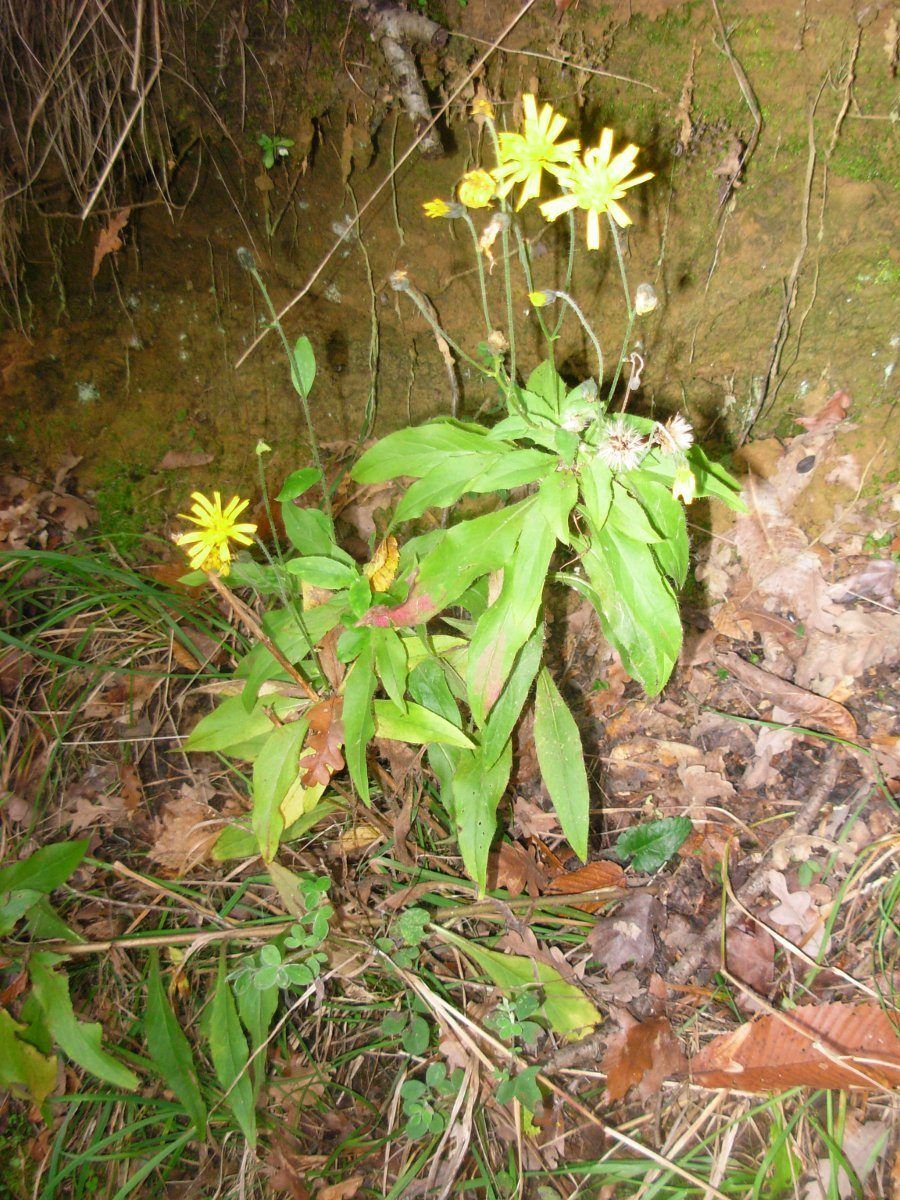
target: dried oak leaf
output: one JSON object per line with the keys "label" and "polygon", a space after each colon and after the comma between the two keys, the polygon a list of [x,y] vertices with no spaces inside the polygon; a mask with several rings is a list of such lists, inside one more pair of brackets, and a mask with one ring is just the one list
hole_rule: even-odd
{"label": "dried oak leaf", "polygon": [[190,797],[190,788],[186,784],[179,798],[165,804],[156,825],[155,840],[148,853],[149,858],[160,865],[173,876],[181,876],[207,856],[218,837],[223,823],[219,814],[208,805]]}
{"label": "dried oak leaf", "polygon": [[487,882],[489,889],[504,888],[514,897],[519,896],[525,889],[532,898],[538,896],[546,883],[546,875],[544,871],[531,855],[518,843],[502,842],[498,848],[489,855],[488,862]]}
{"label": "dried oak leaf", "polygon": [[853,1004],[838,1002],[829,1004],[801,1006],[789,1014],[767,1014],[740,1026],[734,1031],[714,1038],[689,1064],[692,1081],[702,1087],[733,1089],[750,1093],[779,1092],[791,1087],[806,1086],[819,1089],[892,1088],[900,1085],[900,1038],[889,1015],[874,1003]]}
{"label": "dried oak leaf", "polygon": [[341,717],[343,697],[333,697],[315,704],[307,713],[309,732],[306,742],[306,749],[314,751],[312,755],[304,754],[303,764],[306,768],[301,780],[304,787],[311,787],[317,784],[327,785],[335,772],[343,768],[344,760],[342,752],[344,733]]}
{"label": "dried oak leaf", "polygon": [[116,252],[122,248],[123,242],[119,235],[129,220],[131,208],[126,207],[121,209],[111,217],[107,226],[99,232],[94,251],[91,278],[96,278],[103,260],[108,254]]}
{"label": "dried oak leaf", "polygon": [[672,1075],[684,1071],[688,1063],[666,1017],[656,1017],[644,1022],[632,1024],[610,1040],[601,1064],[601,1069],[607,1076],[605,1100],[610,1103],[623,1098],[635,1087],[642,1100],[648,1100],[658,1092],[663,1081]]}
{"label": "dried oak leaf", "polygon": [[640,970],[653,959],[656,948],[654,931],[662,922],[663,908],[659,900],[644,890],[633,890],[613,917],[602,918],[587,937],[594,960],[602,963],[610,976],[630,964],[634,970]]}

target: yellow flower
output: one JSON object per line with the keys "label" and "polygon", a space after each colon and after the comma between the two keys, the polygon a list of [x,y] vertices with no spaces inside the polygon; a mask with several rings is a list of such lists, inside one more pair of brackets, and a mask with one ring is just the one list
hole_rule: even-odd
{"label": "yellow flower", "polygon": [[546,293],[542,291],[533,291],[528,293],[528,298],[531,304],[536,308],[540,308],[546,306],[549,301],[549,299]]}
{"label": "yellow flower", "polygon": [[192,493],[191,514],[179,514],[179,518],[190,521],[199,528],[180,534],[175,540],[177,545],[186,547],[191,567],[196,570],[214,571],[223,576],[229,574],[231,559],[230,540],[242,545],[252,545],[251,535],[256,531],[257,525],[250,523],[238,523],[236,519],[249,505],[249,500],[241,500],[236,495],[223,510],[220,493],[215,491],[211,500],[199,492]]}
{"label": "yellow flower", "polygon": [[677,467],[671,493],[675,499],[681,499],[686,505],[690,505],[696,494],[696,480],[690,468],[685,462]]}
{"label": "yellow flower", "polygon": [[494,178],[487,172],[481,169],[476,169],[466,173],[459,182],[457,193],[460,202],[468,208],[483,208],[489,205],[495,193],[496,187]]}
{"label": "yellow flower", "polygon": [[396,539],[393,535],[389,535],[376,547],[372,560],[363,567],[364,574],[369,578],[373,592],[380,593],[387,591],[395,579],[399,561],[399,547]]}
{"label": "yellow flower", "polygon": [[598,146],[584,152],[583,161],[578,161],[559,178],[567,194],[540,204],[541,212],[548,221],[554,221],[563,213],[577,207],[587,211],[587,244],[589,249],[598,249],[600,244],[599,215],[608,211],[619,226],[625,227],[633,222],[617,202],[625,196],[627,190],[652,178],[654,173],[646,172],[629,178],[639,151],[637,146],[629,145],[614,157],[610,158],[614,134],[611,129],[604,129]]}
{"label": "yellow flower", "polygon": [[505,197],[517,183],[523,184],[515,207],[519,211],[529,199],[539,197],[543,170],[557,176],[575,165],[580,144],[577,138],[561,142],[556,141],[567,122],[565,118],[555,112],[549,104],[543,105],[539,113],[534,95],[528,93],[522,98],[525,116],[521,133],[501,132],[498,136],[498,165],[492,173],[498,184],[498,196]]}
{"label": "yellow flower", "polygon": [[437,198],[423,203],[423,209],[426,216],[433,219],[446,217],[450,210],[450,206],[442,199]]}

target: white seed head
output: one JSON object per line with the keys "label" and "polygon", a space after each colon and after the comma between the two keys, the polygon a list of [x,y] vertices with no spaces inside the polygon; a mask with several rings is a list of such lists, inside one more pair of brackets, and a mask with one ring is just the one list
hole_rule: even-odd
{"label": "white seed head", "polygon": [[607,422],[603,431],[603,439],[598,446],[597,455],[613,471],[628,471],[638,466],[647,448],[647,444],[639,432],[621,418],[616,418]]}
{"label": "white seed head", "polygon": [[670,455],[687,453],[694,441],[693,429],[690,423],[680,414],[676,414],[667,421],[665,425],[657,425],[656,437],[664,454]]}

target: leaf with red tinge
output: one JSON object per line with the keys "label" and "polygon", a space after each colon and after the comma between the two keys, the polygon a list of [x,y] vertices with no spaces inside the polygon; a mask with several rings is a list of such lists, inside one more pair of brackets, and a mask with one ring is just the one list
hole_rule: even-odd
{"label": "leaf with red tinge", "polygon": [[343,698],[338,696],[322,701],[310,708],[307,714],[309,729],[306,746],[315,752],[311,755],[303,755],[302,764],[305,770],[301,780],[304,787],[311,787],[317,784],[328,785],[333,774],[344,767],[343,749],[344,731],[341,717]]}
{"label": "leaf with red tinge", "polygon": [[796,418],[796,423],[804,427],[808,432],[816,434],[828,431],[845,419],[852,403],[852,399],[849,393],[844,390],[836,390],[826,404],[817,413],[808,417]]}
{"label": "leaf with red tinge", "polygon": [[[553,878],[546,889],[548,893],[573,895],[598,889],[613,888],[623,888],[625,884],[625,872],[621,865],[607,860],[596,860],[574,871],[560,873]],[[592,912],[601,907],[604,901],[579,902],[575,907],[587,912]]]}
{"label": "leaf with red tinge", "polygon": [[779,1092],[791,1087],[806,1086],[819,1089],[888,1088],[900,1086],[900,1037],[888,1014],[874,1003],[853,1004],[837,1003],[801,1006],[789,1014],[767,1015],[742,1025],[730,1033],[715,1038],[689,1062],[692,1082],[707,1088],[725,1088],[754,1093]]}
{"label": "leaf with red tinge", "polygon": [[646,1101],[658,1092],[663,1081],[671,1075],[683,1071],[687,1064],[667,1017],[659,1017],[640,1023],[636,1022],[611,1039],[600,1067],[607,1076],[606,1100],[610,1102],[622,1099],[632,1088],[636,1088],[640,1097]]}
{"label": "leaf with red tinge", "polygon": [[131,209],[126,206],[111,216],[106,228],[102,229],[98,235],[94,250],[91,278],[96,278],[104,258],[109,254],[114,253],[122,248],[123,243],[119,235],[129,220]]}

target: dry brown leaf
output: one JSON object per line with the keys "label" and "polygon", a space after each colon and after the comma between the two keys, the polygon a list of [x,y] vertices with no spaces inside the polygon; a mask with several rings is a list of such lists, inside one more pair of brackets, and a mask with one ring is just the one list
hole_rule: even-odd
{"label": "dry brown leaf", "polygon": [[749,928],[735,927],[728,931],[726,945],[726,966],[729,972],[754,992],[765,997],[770,996],[774,983],[774,962],[775,942],[771,935],[762,927],[754,923]]}
{"label": "dry brown leaf", "polygon": [[489,889],[506,888],[512,897],[518,896],[527,889],[529,895],[534,898],[539,895],[546,882],[546,875],[544,871],[531,855],[518,843],[502,842],[498,848],[490,854],[488,859],[487,880]]}
{"label": "dry brown leaf", "polygon": [[775,706],[789,714],[789,719],[804,725],[820,728],[852,741],[857,735],[857,726],[854,718],[843,705],[793,684],[744,660],[734,653],[726,653],[718,656],[718,661],[746,685]]}
{"label": "dry brown leaf", "polygon": [[587,938],[594,959],[602,964],[610,976],[626,966],[631,966],[633,970],[640,970],[653,960],[656,950],[654,932],[661,924],[664,913],[661,903],[647,891],[635,889],[631,891],[614,916],[601,918]]}
{"label": "dry brown leaf", "polygon": [[326,1186],[315,1193],[315,1200],[352,1200],[356,1195],[364,1181],[364,1176],[357,1175],[335,1184]]}
{"label": "dry brown leaf", "polygon": [[558,818],[555,813],[544,810],[539,804],[524,797],[519,796],[515,799],[513,807],[514,822],[513,828],[516,833],[526,838],[533,837],[542,840],[549,836],[554,836],[561,832]]}
{"label": "dry brown leaf", "polygon": [[107,226],[99,232],[94,250],[91,279],[96,278],[103,260],[108,254],[116,252],[122,248],[123,243],[119,235],[129,220],[131,208],[126,207],[121,209],[111,217]]}
{"label": "dry brown leaf", "polygon": [[[596,860],[572,872],[562,872],[556,875],[549,881],[546,890],[549,894],[564,894],[571,895],[603,888],[611,888],[616,889],[625,887],[625,872],[621,865],[608,860]],[[602,901],[579,902],[575,907],[587,912],[594,912],[603,905]]]}
{"label": "dry brown leaf", "polygon": [[[873,1120],[861,1124],[855,1114],[849,1113],[841,1131],[841,1163],[846,1159],[860,1183],[865,1184],[868,1175],[891,1148],[891,1128],[889,1122]],[[841,1200],[853,1200],[861,1194],[842,1164],[838,1167],[836,1180],[834,1176],[834,1168],[839,1164],[827,1157],[817,1160],[814,1179],[808,1184],[803,1195],[803,1200],[832,1200],[836,1196]],[[900,1198],[900,1189],[893,1190],[893,1200]],[[866,1190],[866,1196],[875,1196],[874,1192]],[[900,1155],[895,1155],[896,1161],[900,1164]]]}
{"label": "dry brown leaf", "polygon": [[329,854],[333,856],[343,854],[350,854],[363,851],[383,836],[376,827],[367,823],[363,823],[344,830],[335,842],[331,843],[329,847]]}
{"label": "dry brown leaf", "polygon": [[190,798],[190,789],[186,784],[179,798],[164,805],[156,825],[155,840],[148,853],[149,858],[163,867],[166,872],[174,876],[180,877],[209,854],[220,833],[223,822],[218,813],[208,805],[200,801]]}
{"label": "dry brown leaf", "polygon": [[849,393],[844,390],[840,389],[833,393],[825,405],[812,416],[796,418],[796,423],[804,427],[809,433],[818,434],[830,431],[845,418],[852,403],[852,399]]}
{"label": "dry brown leaf", "polygon": [[691,59],[684,79],[678,105],[674,114],[674,118],[678,126],[678,143],[682,153],[686,152],[690,145],[693,129],[690,112],[694,93],[694,74],[697,49],[695,41],[692,48]]}
{"label": "dry brown leaf", "polygon": [[752,1092],[781,1092],[790,1087],[805,1086],[819,1089],[880,1087],[891,1088],[900,1085],[900,1038],[888,1014],[875,1003],[852,1004],[838,1002],[829,1004],[800,1006],[788,1015],[764,1015],[712,1040],[689,1062],[691,1079],[699,1086]]}
{"label": "dry brown leaf", "polygon": [[657,1017],[641,1023],[636,1022],[611,1039],[600,1067],[607,1077],[605,1100],[610,1103],[623,1098],[635,1087],[642,1100],[648,1100],[658,1092],[663,1081],[670,1076],[683,1071],[688,1064],[666,1017]]}
{"label": "dry brown leaf", "polygon": [[214,458],[214,454],[199,451],[168,450],[157,466],[156,470],[172,470],[187,469],[205,466],[212,462]]}
{"label": "dry brown leaf", "polygon": [[344,733],[341,717],[343,698],[336,696],[318,703],[310,708],[306,714],[309,725],[309,731],[306,741],[307,750],[312,750],[313,754],[304,753],[302,765],[306,768],[301,780],[304,787],[311,787],[317,784],[327,785],[335,772],[343,768],[344,760],[342,752]]}
{"label": "dry brown leaf", "polygon": [[88,527],[95,518],[96,510],[86,501],[69,493],[59,496],[55,496],[48,506],[48,510],[52,515],[54,520],[69,532],[74,532]]}

